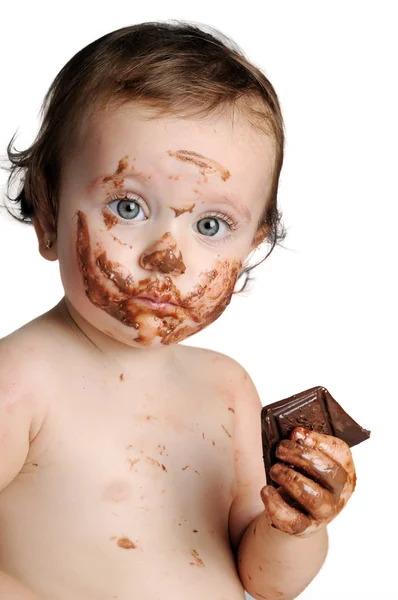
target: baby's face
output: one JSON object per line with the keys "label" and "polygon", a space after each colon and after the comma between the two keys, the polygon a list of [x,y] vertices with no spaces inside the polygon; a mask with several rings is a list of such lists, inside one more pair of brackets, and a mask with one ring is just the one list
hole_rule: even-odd
{"label": "baby's face", "polygon": [[221,118],[205,121],[170,118],[147,120],[144,110],[128,105],[92,125],[79,147],[65,165],[62,178],[57,236],[57,250],[65,296],[76,312],[98,330],[130,346],[151,347],[178,342],[202,329],[219,317],[230,301],[242,264],[253,247],[253,241],[270,187],[274,156],[272,139],[261,133],[255,133],[240,116],[234,120]]}

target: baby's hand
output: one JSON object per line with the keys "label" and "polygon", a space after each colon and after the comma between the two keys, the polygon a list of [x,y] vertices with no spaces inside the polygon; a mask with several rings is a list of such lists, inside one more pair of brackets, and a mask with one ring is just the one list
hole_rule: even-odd
{"label": "baby's hand", "polygon": [[[276,449],[276,455],[283,463],[275,463],[270,470],[271,477],[280,487],[276,489],[268,484],[260,491],[266,510],[273,526],[281,531],[303,537],[309,536],[332,521],[344,507],[355,489],[356,477],[355,468],[350,449],[346,443],[335,437],[314,432],[297,426],[290,435],[290,439],[281,441]],[[294,466],[306,475],[291,468],[287,465]]]}

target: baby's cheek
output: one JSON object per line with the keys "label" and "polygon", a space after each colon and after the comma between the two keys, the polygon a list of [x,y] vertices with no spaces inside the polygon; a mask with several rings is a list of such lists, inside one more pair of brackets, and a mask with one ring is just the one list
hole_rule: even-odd
{"label": "baby's cheek", "polygon": [[57,245],[58,251],[58,257],[61,280],[66,295],[74,298],[75,300],[80,294],[83,298],[85,295],[82,286],[81,275],[78,266],[77,257],[75,247],[72,243],[63,243],[62,239],[59,240]]}
{"label": "baby's cheek", "polygon": [[183,306],[189,309],[196,320],[204,327],[213,322],[224,312],[231,300],[238,276],[241,265],[240,261],[219,260],[213,270],[203,273],[199,282],[192,292],[183,300]]}
{"label": "baby's cheek", "polygon": [[[122,329],[126,336],[126,326],[130,329],[129,340],[141,345],[165,344],[176,343],[199,331],[217,319],[224,311],[230,302],[236,283],[241,262],[236,260],[218,259],[212,270],[203,270],[198,276],[197,282],[190,291],[182,293],[179,287],[184,288],[185,278],[184,272],[177,275],[164,273],[155,268],[148,272],[148,276],[141,280],[136,279],[127,267],[107,257],[107,249],[102,239],[92,235],[88,223],[88,219],[82,211],[76,213],[77,227],[74,246],[75,252],[65,257],[62,267],[62,274],[65,290],[77,309],[82,308],[82,313],[88,314],[87,299],[103,312],[104,319],[100,319],[102,331],[111,329],[115,338]],[[145,297],[149,293],[157,293],[161,295],[171,295],[177,306],[171,307],[165,312],[146,308],[135,299]],[[114,319],[113,328],[109,321],[109,316]],[[130,251],[123,248],[123,253]]]}

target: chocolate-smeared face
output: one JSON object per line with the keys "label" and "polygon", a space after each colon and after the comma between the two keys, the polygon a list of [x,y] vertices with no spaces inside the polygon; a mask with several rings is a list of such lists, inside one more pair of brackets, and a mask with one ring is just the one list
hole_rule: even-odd
{"label": "chocolate-smeared face", "polygon": [[102,332],[131,346],[150,347],[178,342],[204,328],[218,318],[229,304],[242,265],[250,251],[269,186],[273,161],[272,140],[263,134],[255,134],[244,121],[223,119],[203,122],[169,118],[147,120],[130,105],[93,124],[77,151],[65,166],[62,179],[57,244],[62,279],[68,301],[83,318]]}

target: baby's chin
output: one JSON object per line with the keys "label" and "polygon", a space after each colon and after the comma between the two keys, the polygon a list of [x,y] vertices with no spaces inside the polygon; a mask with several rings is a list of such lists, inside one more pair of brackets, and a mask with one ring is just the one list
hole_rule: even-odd
{"label": "baby's chin", "polygon": [[87,299],[73,303],[68,299],[67,304],[71,317],[88,338],[95,342],[95,337],[100,344],[99,336],[105,336],[104,343],[109,342],[109,338],[130,348],[163,348],[182,341],[204,328],[205,325],[194,321],[188,312],[173,307],[168,311],[159,311],[148,309],[134,311],[134,318],[129,318],[123,310],[119,311],[117,307],[111,307],[106,311],[94,305]]}
{"label": "baby's chin", "polygon": [[104,327],[102,332],[114,340],[134,348],[159,348],[172,345],[182,341],[195,333],[199,329],[197,325],[194,327],[183,324],[178,325],[174,328],[167,325],[167,321],[153,315],[147,315],[137,319],[139,327],[133,330],[128,326],[117,324],[112,326]]}

